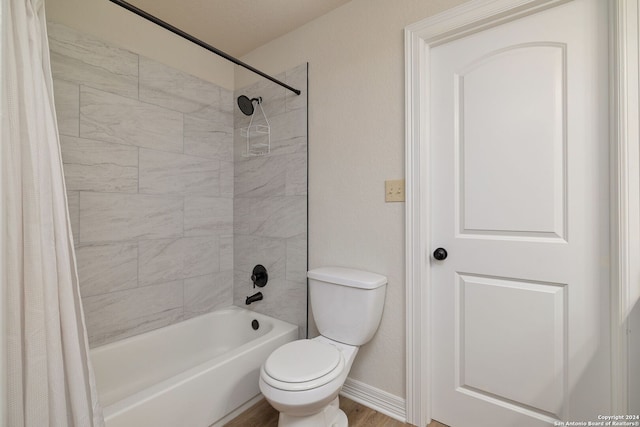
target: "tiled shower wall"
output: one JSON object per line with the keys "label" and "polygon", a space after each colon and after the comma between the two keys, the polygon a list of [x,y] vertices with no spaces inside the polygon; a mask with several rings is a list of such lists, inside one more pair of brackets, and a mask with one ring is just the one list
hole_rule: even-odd
{"label": "tiled shower wall", "polygon": [[[274,76],[303,92],[299,96],[266,80],[235,91],[234,99],[243,94],[253,98],[262,97],[262,105],[271,127],[271,150],[268,155],[257,157],[246,157],[246,139],[241,136],[240,128],[248,125],[250,118],[242,114],[238,108],[234,108],[235,120],[234,240],[234,304],[245,307],[245,297],[261,290],[264,300],[252,304],[246,308],[299,325],[300,336],[305,337],[307,324],[307,288],[306,284],[307,258],[307,65],[305,64]],[[263,288],[253,289],[250,278],[253,267],[257,264],[263,264],[268,269],[269,283]],[[263,115],[258,108],[255,115],[259,118]]]}
{"label": "tiled shower wall", "polygon": [[59,25],[49,24],[49,35],[55,96],[72,227],[77,251],[78,270],[90,345],[95,346],[170,324],[233,302],[233,184],[234,172],[232,92],[179,71]]}

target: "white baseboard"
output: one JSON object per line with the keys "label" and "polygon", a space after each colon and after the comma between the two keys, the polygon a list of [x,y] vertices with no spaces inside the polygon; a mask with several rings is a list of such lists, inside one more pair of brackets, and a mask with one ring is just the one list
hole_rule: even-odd
{"label": "white baseboard", "polygon": [[375,410],[399,421],[406,422],[406,404],[405,399],[396,396],[384,391],[371,386],[359,381],[347,378],[340,394],[356,402]]}

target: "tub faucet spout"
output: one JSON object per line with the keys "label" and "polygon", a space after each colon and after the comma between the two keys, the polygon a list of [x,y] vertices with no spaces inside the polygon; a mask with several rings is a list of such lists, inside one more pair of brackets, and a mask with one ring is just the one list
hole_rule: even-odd
{"label": "tub faucet spout", "polygon": [[260,292],[258,292],[250,296],[247,296],[245,302],[246,305],[249,305],[254,302],[259,301],[263,299],[263,294]]}

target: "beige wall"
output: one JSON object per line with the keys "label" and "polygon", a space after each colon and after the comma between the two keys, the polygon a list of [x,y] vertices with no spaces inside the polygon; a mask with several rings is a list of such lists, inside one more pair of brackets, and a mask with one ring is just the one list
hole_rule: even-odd
{"label": "beige wall", "polygon": [[95,36],[103,41],[120,47],[209,81],[230,90],[234,90],[234,65],[227,61],[161,28],[106,0],[45,0],[47,20],[62,24],[87,34]]}
{"label": "beige wall", "polygon": [[[405,346],[404,203],[384,203],[384,180],[404,178],[404,53],[403,30],[405,26],[463,2],[459,0],[353,0],[344,6],[246,55],[243,60],[269,73],[276,73],[305,61],[309,63],[309,266],[336,265],[363,269],[387,275],[389,282],[383,319],[378,332],[372,341],[361,349],[350,375],[354,379],[401,397],[405,397]],[[242,87],[255,77],[236,71],[236,87]]]}

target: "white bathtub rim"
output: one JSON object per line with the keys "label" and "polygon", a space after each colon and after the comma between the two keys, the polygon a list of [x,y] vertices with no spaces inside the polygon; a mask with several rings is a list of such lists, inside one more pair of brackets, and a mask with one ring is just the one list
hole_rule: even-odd
{"label": "white bathtub rim", "polygon": [[[249,312],[260,320],[269,321],[274,321],[274,327],[267,333],[242,345],[186,370],[130,395],[103,408],[105,419],[110,419],[133,407],[140,405],[162,394],[213,370],[233,359],[238,358],[248,353],[255,347],[267,341],[281,337],[288,334],[293,330],[298,330],[298,326],[293,324],[258,313],[253,312],[236,306],[232,306],[211,313],[217,313],[228,310]],[[119,344],[120,341],[108,344],[103,347]],[[233,353],[233,357],[229,357],[229,353]],[[183,321],[188,322],[193,319]]]}
{"label": "white bathtub rim", "polygon": [[154,335],[158,333],[162,330],[164,331],[176,329],[190,323],[195,323],[202,320],[203,317],[212,316],[210,317],[218,316],[226,312],[244,312],[249,313],[252,315],[258,316],[258,320],[263,319],[269,320],[274,319],[281,322],[288,323],[288,322],[273,318],[266,315],[239,307],[231,304],[230,306],[222,307],[210,312],[202,313],[184,320],[168,325],[148,331],[95,347],[90,349],[91,353],[95,352],[98,353],[123,346],[131,342],[150,335]]}

